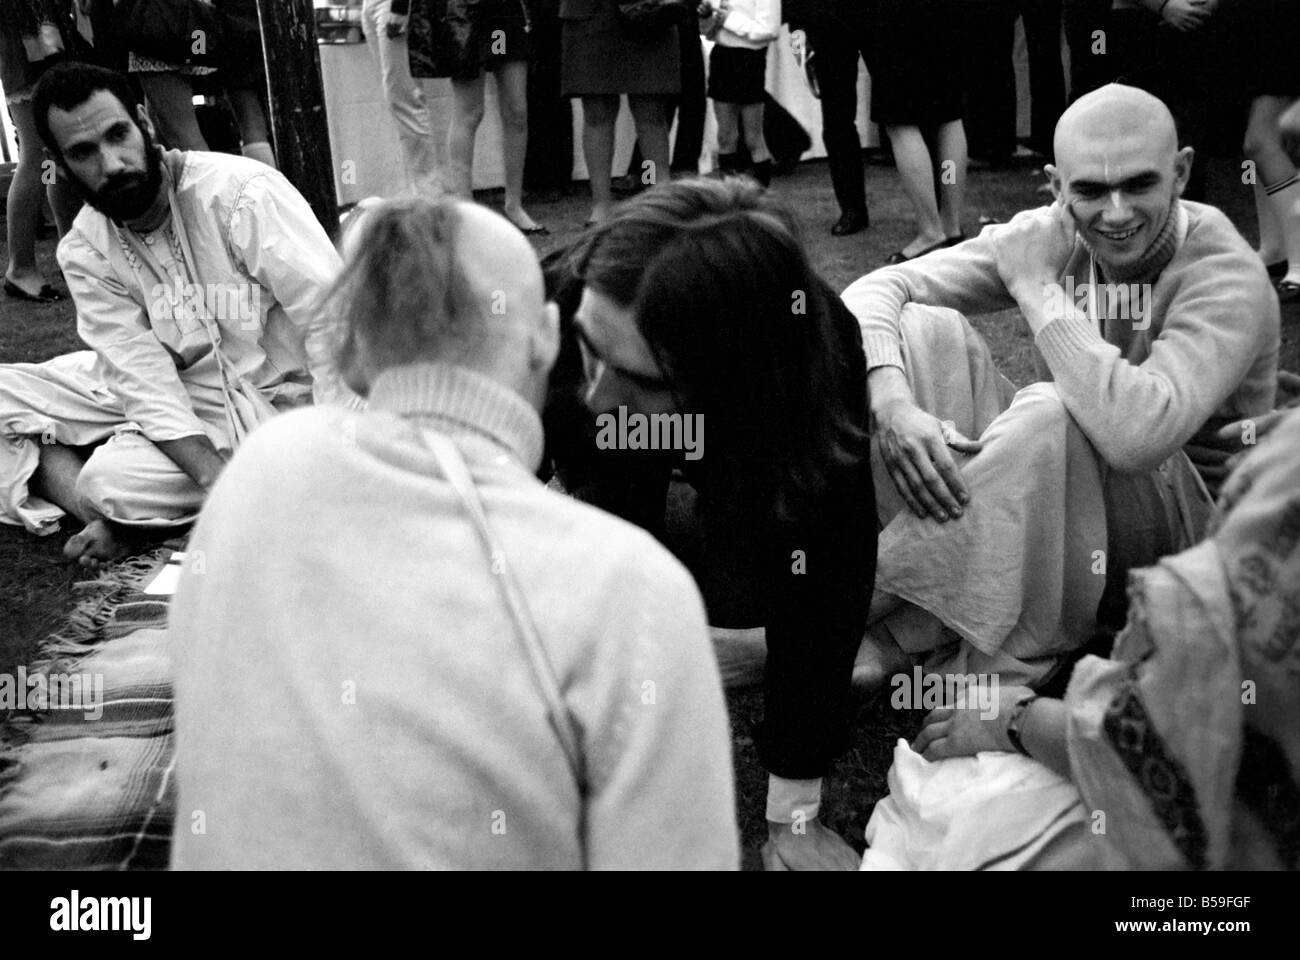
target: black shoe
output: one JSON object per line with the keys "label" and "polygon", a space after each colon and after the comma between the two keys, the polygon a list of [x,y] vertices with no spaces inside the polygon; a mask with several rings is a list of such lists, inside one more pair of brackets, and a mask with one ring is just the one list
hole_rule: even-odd
{"label": "black shoe", "polygon": [[762,186],[765,188],[770,186],[772,175],[772,163],[769,159],[761,162],[753,164],[747,173]]}
{"label": "black shoe", "polygon": [[716,173],[722,176],[736,175],[742,171],[738,160],[739,154],[732,151],[732,153],[718,153],[717,158]]}
{"label": "black shoe", "polygon": [[1289,268],[1289,264],[1287,258],[1267,265],[1267,270],[1269,277],[1275,280],[1285,277]]}
{"label": "black shoe", "polygon": [[909,256],[905,254],[903,250],[896,251],[887,258],[886,263],[890,265],[895,265],[914,260],[944,248],[950,246],[949,242],[945,240],[925,248],[913,255]]}
{"label": "black shoe", "polygon": [[611,193],[620,196],[633,196],[643,191],[646,187],[639,177],[629,173],[611,180]]}
{"label": "black shoe", "polygon": [[60,302],[64,298],[52,287],[48,284],[43,284],[38,293],[33,295],[6,278],[3,283],[3,289],[6,295],[12,298],[29,302],[44,303]]}
{"label": "black shoe", "polygon": [[846,211],[842,213],[839,219],[832,227],[830,232],[834,236],[842,236],[854,234],[868,228],[870,224],[868,211],[864,209],[860,211]]}

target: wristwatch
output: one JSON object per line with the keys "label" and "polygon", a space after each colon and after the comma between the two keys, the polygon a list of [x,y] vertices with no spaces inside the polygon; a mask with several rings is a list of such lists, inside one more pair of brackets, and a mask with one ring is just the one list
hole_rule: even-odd
{"label": "wristwatch", "polygon": [[1026,711],[1031,703],[1038,699],[1038,695],[1031,693],[1015,703],[1007,722],[1006,731],[1008,740],[1019,753],[1025,756],[1031,756],[1023,744],[1020,733],[1020,726]]}

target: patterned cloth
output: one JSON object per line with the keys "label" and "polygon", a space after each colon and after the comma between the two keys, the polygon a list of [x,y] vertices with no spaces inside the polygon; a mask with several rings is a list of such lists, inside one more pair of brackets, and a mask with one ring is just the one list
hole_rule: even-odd
{"label": "patterned cloth", "polygon": [[94,870],[167,868],[175,802],[170,665],[165,641],[166,599],[140,593],[171,551],[162,548],[149,555],[117,566],[109,576],[79,587],[90,594],[79,606],[62,632],[49,640],[41,653],[44,659],[27,672],[103,675],[102,714],[96,719],[76,710],[16,711],[0,719],[0,870],[27,869]]}

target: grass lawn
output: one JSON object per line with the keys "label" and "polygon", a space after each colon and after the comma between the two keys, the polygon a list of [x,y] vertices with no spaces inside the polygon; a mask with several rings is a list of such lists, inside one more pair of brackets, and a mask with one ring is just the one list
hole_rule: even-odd
{"label": "grass lawn", "polygon": [[[910,214],[893,169],[877,166],[867,168],[872,227],[859,235],[834,239],[827,231],[838,215],[824,163],[806,163],[772,188],[793,205],[804,225],[814,264],[837,290],[878,265],[912,238]],[[73,605],[72,587],[79,573],[61,560],[60,549],[68,531],[39,540],[14,527],[0,527],[0,672],[12,672],[15,666],[30,659],[39,640],[58,624]],[[856,719],[854,745],[826,784],[825,820],[859,847],[873,803],[886,792],[885,777],[895,739],[913,735],[921,714],[893,711],[883,702],[862,707]],[[39,361],[80,347],[71,304],[36,305],[0,298],[0,362]],[[758,846],[763,836],[766,775],[758,763],[751,730],[761,713],[761,691],[745,690],[730,694],[738,794],[747,868],[758,867]],[[971,173],[965,222],[968,235],[976,231],[982,215],[1004,220],[1018,210],[1044,203],[1043,177],[1037,168],[1019,167],[1007,171]],[[1005,374],[1018,384],[1029,382],[1033,342],[1013,310],[977,320]],[[1241,184],[1235,163],[1220,160],[1211,164],[1209,200],[1225,209],[1252,242],[1257,238],[1250,187]],[[576,236],[588,212],[586,187],[580,183],[569,198],[529,206],[534,218],[550,227],[553,235],[537,245],[543,253]],[[1284,313],[1282,362],[1285,368],[1300,371],[1300,305],[1292,304]],[[41,262],[48,276],[55,276],[52,238],[41,242]]]}

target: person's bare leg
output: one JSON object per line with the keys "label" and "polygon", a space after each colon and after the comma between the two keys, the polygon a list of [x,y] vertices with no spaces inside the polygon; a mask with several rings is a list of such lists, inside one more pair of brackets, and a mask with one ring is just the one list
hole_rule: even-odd
{"label": "person's bare leg", "polygon": [[651,185],[670,182],[670,156],[669,129],[663,97],[646,95],[642,96],[632,95],[629,99],[629,104],[635,123],[636,130],[644,161],[652,165],[647,168]]}
{"label": "person's bare leg", "polygon": [[243,155],[259,161],[274,168],[278,167],[271,145],[267,121],[259,92],[250,88],[227,89],[227,95],[236,116],[241,136]]}
{"label": "person's bare leg", "polygon": [[1293,101],[1290,97],[1262,96],[1253,100],[1244,146],[1246,154],[1256,165],[1255,176],[1266,192],[1265,200],[1272,209],[1274,219],[1282,240],[1282,251],[1288,262],[1287,281],[1300,283],[1300,182],[1297,178],[1297,169],[1282,142],[1277,120]]}
{"label": "person's bare leg", "polygon": [[33,493],[60,507],[84,523],[83,529],[68,539],[63,549],[63,556],[93,570],[101,563],[117,559],[130,551],[132,540],[123,529],[91,511],[76,491],[77,480],[85,462],[75,449],[59,444],[42,444],[39,465],[29,484]]}
{"label": "person's bare leg", "polygon": [[484,114],[484,78],[481,73],[475,80],[452,80],[452,115],[449,128],[447,186],[450,192],[465,199],[472,199],[472,176],[475,138]]}
{"label": "person's bare leg", "polygon": [[945,237],[955,237],[962,232],[961,222],[967,171],[967,144],[962,120],[956,120],[940,126],[937,137],[938,158],[940,167],[939,190],[939,213]]}
{"label": "person's bare leg", "polygon": [[930,153],[919,128],[912,126],[887,126],[887,130],[904,190],[912,206],[917,225],[917,235],[901,250],[908,258],[945,240],[944,226],[940,216],[934,186],[934,168]]}
{"label": "person's bare leg", "polygon": [[1263,262],[1267,266],[1286,259],[1285,245],[1280,226],[1263,184],[1256,175],[1253,191],[1259,229],[1260,240],[1257,252]]}
{"label": "person's bare leg", "polygon": [[56,176],[47,187],[47,196],[54,215],[59,236],[61,238],[68,233],[83,203],[73,186],[63,176]]}
{"label": "person's bare leg", "polygon": [[522,230],[535,230],[539,226],[523,208],[523,183],[528,137],[527,104],[527,83],[528,65],[526,61],[510,61],[501,65],[496,72],[498,104],[502,128],[505,174],[504,216]]}
{"label": "person's bare leg", "polygon": [[773,159],[766,142],[763,131],[764,115],[764,105],[762,101],[754,104],[747,104],[739,108],[743,127],[743,135],[753,163],[756,164]]}
{"label": "person's bare leg", "polygon": [[582,97],[583,115],[583,153],[588,173],[593,205],[589,220],[599,222],[608,217],[612,207],[611,171],[614,149],[615,123],[619,109],[619,96],[594,95]]}
{"label": "person's bare leg", "polygon": [[736,104],[714,100],[714,114],[717,128],[716,133],[719,155],[727,155],[734,154],[738,149],[740,133],[740,126],[739,122],[740,112]]}
{"label": "person's bare leg", "polygon": [[6,219],[9,260],[5,275],[6,279],[30,295],[37,296],[45,283],[36,261],[36,240],[42,213],[42,150],[35,128],[30,101],[11,105],[10,110],[20,141],[20,152],[8,193]]}
{"label": "person's bare leg", "polygon": [[142,72],[137,74],[146,97],[151,113],[157,124],[159,137],[165,146],[176,149],[207,151],[209,148],[201,132],[193,104],[193,89],[189,78],[175,73]]}

